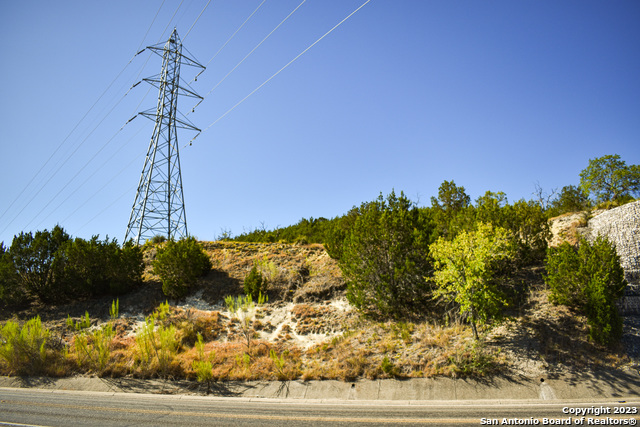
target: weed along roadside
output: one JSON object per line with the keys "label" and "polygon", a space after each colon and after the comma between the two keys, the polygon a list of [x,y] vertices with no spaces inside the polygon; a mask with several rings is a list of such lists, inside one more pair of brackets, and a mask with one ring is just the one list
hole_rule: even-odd
{"label": "weed along roadside", "polygon": [[[353,289],[354,283],[383,281],[385,266],[375,259],[367,271],[354,261],[346,267],[344,258],[332,258],[323,245],[227,241],[211,242],[150,242],[140,249],[141,270],[129,293],[103,291],[50,304],[37,299],[5,311],[0,333],[0,387],[34,386],[52,389],[202,394],[206,395],[302,399],[389,400],[564,399],[638,396],[640,382],[633,357],[618,340],[600,340],[617,323],[611,304],[619,297],[624,274],[605,240],[581,241],[582,253],[566,247],[535,255],[532,248],[509,239],[509,228],[499,228],[500,244],[492,246],[496,229],[485,225],[447,240],[436,240],[439,260],[446,251],[468,254],[483,266],[476,275],[466,274],[466,282],[456,282],[457,270],[453,267],[436,280],[410,283],[418,266],[396,269],[399,300],[372,298],[367,288]],[[548,257],[601,256],[612,264],[615,292],[581,286],[577,281],[568,294],[557,282],[567,272],[558,270]],[[382,229],[395,227],[394,237],[405,232],[389,216],[411,214],[413,206],[402,203],[401,198],[381,200],[375,210],[357,217]],[[342,257],[359,247],[360,255],[369,244],[354,234],[343,240]],[[473,293],[491,286],[492,306],[473,298]],[[430,300],[416,299],[406,302],[415,291],[430,294]],[[594,312],[592,299],[613,297]],[[576,273],[579,278],[599,273],[586,268]],[[406,316],[396,310],[397,300],[406,305]],[[186,257],[191,263],[177,263],[171,257]],[[423,239],[407,228],[407,238]],[[423,220],[420,213],[414,213],[415,224]],[[428,250],[429,246],[417,241],[413,245]],[[492,251],[503,251],[504,256],[491,256]],[[443,260],[434,267],[448,268]]]}

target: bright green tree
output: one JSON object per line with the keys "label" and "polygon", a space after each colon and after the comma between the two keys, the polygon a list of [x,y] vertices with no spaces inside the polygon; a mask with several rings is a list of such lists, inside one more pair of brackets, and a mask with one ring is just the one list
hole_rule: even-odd
{"label": "bright green tree", "polygon": [[504,262],[514,258],[514,246],[507,230],[489,224],[479,223],[473,232],[462,231],[451,241],[441,238],[430,246],[430,254],[434,261],[435,270],[433,278],[437,286],[434,296],[457,304],[460,314],[468,320],[472,327],[474,338],[478,340],[477,324],[486,324],[502,316],[502,309],[508,304],[499,284],[494,280],[494,275]]}
{"label": "bright green tree", "polygon": [[402,193],[398,197],[393,191],[385,200],[381,194],[377,200],[362,204],[356,217],[344,240],[339,265],[347,284],[347,297],[350,303],[367,315],[379,318],[400,318],[423,312],[425,303],[429,300],[427,287],[423,277],[427,275],[431,267],[430,263],[427,259],[429,240],[433,227],[426,211],[419,209]]}
{"label": "bright green tree", "polygon": [[640,165],[627,165],[625,161],[621,160],[620,156],[616,154],[614,155],[609,155],[589,160],[589,165],[580,174],[580,187],[588,194],[593,196],[597,202],[607,202],[620,201],[634,197],[640,193]]}

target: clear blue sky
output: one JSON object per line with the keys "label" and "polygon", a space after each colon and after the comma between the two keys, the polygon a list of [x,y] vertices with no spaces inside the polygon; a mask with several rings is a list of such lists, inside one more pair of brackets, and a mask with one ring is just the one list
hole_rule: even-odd
{"label": "clear blue sky", "polygon": [[[579,182],[579,174],[591,158],[617,153],[629,164],[640,164],[640,2],[636,0],[600,1],[555,1],[373,0],[226,116],[221,116],[365,1],[361,0],[308,0],[187,117],[197,126],[207,130],[180,152],[189,232],[203,240],[214,240],[224,228],[236,235],[264,224],[268,228],[293,224],[303,217],[334,217],[394,189],[427,206],[443,180],[456,180],[474,200],[486,191],[505,191],[510,201],[531,197],[537,181],[546,191]],[[204,96],[298,5],[302,0],[267,0],[213,61],[208,62],[263,0],[212,0],[194,25],[208,0],[124,1],[32,1],[0,2],[0,34],[4,43],[0,81],[0,156],[3,184],[0,194],[0,241],[10,243],[14,234],[62,225],[72,236],[123,238],[154,123],[140,116],[118,131],[136,112],[156,107],[157,90],[144,82],[123,96],[134,83],[160,72],[161,58],[147,51],[131,59],[140,48],[165,41],[175,25],[187,50],[208,68],[191,87]],[[182,113],[190,112],[195,100],[183,97],[178,104]],[[195,135],[186,131],[179,135],[181,148]],[[194,70],[183,66],[182,76],[188,83],[195,74]]]}

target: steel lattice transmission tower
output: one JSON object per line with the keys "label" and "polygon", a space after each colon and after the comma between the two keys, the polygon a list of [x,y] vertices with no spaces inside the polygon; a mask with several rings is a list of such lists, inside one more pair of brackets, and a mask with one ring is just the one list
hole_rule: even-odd
{"label": "steel lattice transmission tower", "polygon": [[163,58],[161,74],[144,80],[159,89],[157,109],[138,113],[156,121],[142,172],[125,237],[125,241],[132,238],[136,244],[161,234],[169,239],[179,239],[188,236],[184,202],[177,133],[178,128],[200,131],[183,116],[178,117],[177,103],[179,95],[203,99],[193,91],[180,85],[180,68],[181,64],[197,67],[204,69],[204,66],[182,54],[182,45],[175,28],[166,44],[146,47]]}

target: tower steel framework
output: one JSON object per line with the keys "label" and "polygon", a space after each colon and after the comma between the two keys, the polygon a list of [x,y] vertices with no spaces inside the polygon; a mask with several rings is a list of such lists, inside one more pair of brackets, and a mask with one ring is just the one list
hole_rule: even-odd
{"label": "tower steel framework", "polygon": [[163,58],[162,69],[158,76],[142,79],[160,90],[156,110],[143,111],[137,114],[155,120],[155,124],[132,209],[125,239],[133,239],[136,244],[161,234],[169,239],[179,239],[188,236],[180,163],[177,133],[178,128],[200,131],[183,116],[178,117],[177,103],[179,95],[203,99],[193,91],[180,85],[180,68],[181,64],[197,67],[206,68],[194,60],[182,54],[182,44],[175,28],[166,44],[146,47]]}

